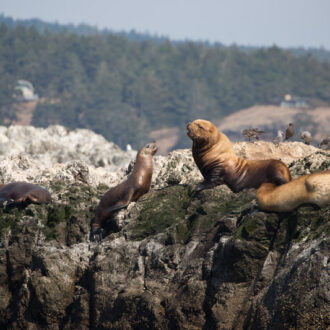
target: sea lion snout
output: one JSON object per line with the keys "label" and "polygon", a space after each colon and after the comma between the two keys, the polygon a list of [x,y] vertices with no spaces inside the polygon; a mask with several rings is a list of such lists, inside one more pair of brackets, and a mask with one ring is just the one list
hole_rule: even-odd
{"label": "sea lion snout", "polygon": [[187,131],[187,135],[192,139],[194,135],[193,133],[192,124],[191,122],[186,125]]}
{"label": "sea lion snout", "polygon": [[146,149],[148,149],[153,156],[158,150],[158,148],[156,142],[156,141],[154,141],[146,145]]}

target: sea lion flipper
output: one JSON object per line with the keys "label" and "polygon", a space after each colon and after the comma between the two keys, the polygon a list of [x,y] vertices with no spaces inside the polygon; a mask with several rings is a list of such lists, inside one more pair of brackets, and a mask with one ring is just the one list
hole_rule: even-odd
{"label": "sea lion flipper", "polygon": [[102,222],[110,217],[111,213],[114,213],[112,212],[117,211],[127,207],[129,205],[130,201],[130,199],[127,203],[126,201],[125,204],[122,204],[122,202],[112,206],[102,211],[102,216],[98,218],[95,222],[96,223],[100,224],[98,225],[100,226]]}
{"label": "sea lion flipper", "polygon": [[204,181],[199,183],[196,185],[196,192],[198,192],[205,189],[210,189],[216,186],[217,186],[217,184],[213,182],[208,181]]}
{"label": "sea lion flipper", "polygon": [[101,227],[97,227],[97,228],[91,231],[90,237],[90,241],[93,242],[99,242],[102,240],[103,236],[102,233],[103,235],[103,229]]}
{"label": "sea lion flipper", "polygon": [[4,197],[0,197],[0,206],[1,206],[6,202],[10,201],[10,200]]}
{"label": "sea lion flipper", "polygon": [[105,214],[109,214],[115,211],[125,208],[129,205],[130,201],[129,202],[124,204],[114,205],[108,208],[104,211]]}

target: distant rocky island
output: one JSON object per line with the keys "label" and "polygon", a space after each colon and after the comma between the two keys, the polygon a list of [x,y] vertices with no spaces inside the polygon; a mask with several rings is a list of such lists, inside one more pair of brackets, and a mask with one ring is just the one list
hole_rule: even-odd
{"label": "distant rocky island", "polygon": [[[104,238],[100,244],[89,242],[90,226],[100,197],[111,187],[122,181],[129,173],[136,151],[124,151],[101,136],[85,129],[70,131],[61,126],[51,126],[46,129],[40,129],[29,126],[0,127],[0,182],[5,183],[16,181],[26,181],[42,185],[50,191],[54,200],[52,204],[4,207],[0,209],[0,327],[4,329],[241,329],[326,329],[329,324],[329,278],[327,262],[330,248],[330,206],[320,209],[304,206],[290,213],[280,214],[261,212],[256,205],[254,189],[234,194],[224,185],[195,194],[195,184],[202,180],[189,149],[175,150],[165,156],[155,156],[152,190],[138,201],[113,216],[106,225]],[[239,157],[256,159],[279,158],[287,164],[293,177],[330,169],[330,152],[298,142],[285,142],[276,146],[271,142],[260,141],[256,142],[238,142],[233,145]]]}

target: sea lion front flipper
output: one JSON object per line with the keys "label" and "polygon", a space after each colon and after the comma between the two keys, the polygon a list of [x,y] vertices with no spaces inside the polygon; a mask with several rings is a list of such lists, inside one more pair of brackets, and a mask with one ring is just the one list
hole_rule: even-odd
{"label": "sea lion front flipper", "polygon": [[8,202],[11,200],[3,197],[0,197],[0,206],[4,206],[3,205],[6,201],[8,205]]}
{"label": "sea lion front flipper", "polygon": [[205,189],[210,189],[216,186],[217,186],[217,184],[213,182],[208,181],[204,181],[199,183],[196,185],[196,192],[198,192]]}
{"label": "sea lion front flipper", "polygon": [[102,240],[102,236],[103,230],[101,227],[102,222],[108,218],[109,218],[112,212],[122,209],[128,206],[129,202],[124,204],[114,205],[104,210],[102,216],[98,218],[96,222],[94,220],[94,224],[91,226],[93,227],[90,234],[90,241],[95,242],[99,242]]}
{"label": "sea lion front flipper", "polygon": [[100,242],[102,240],[103,236],[102,233],[103,235],[103,229],[100,227],[98,227],[94,229],[91,232],[90,237],[90,241],[93,242]]}

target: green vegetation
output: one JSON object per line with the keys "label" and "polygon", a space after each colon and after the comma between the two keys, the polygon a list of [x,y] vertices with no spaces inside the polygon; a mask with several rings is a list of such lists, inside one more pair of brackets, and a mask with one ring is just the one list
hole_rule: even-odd
{"label": "green vegetation", "polygon": [[90,229],[90,224],[95,214],[98,199],[97,198],[104,193],[104,185],[97,189],[81,183],[74,183],[70,185],[62,181],[55,181],[50,184],[50,188],[52,195],[56,197],[53,203],[39,205],[35,204],[12,205],[0,208],[0,238],[10,230],[13,237],[15,237],[26,231],[33,232],[37,232],[40,230],[47,240],[56,240],[69,245],[82,241],[88,237]]}
{"label": "green vegetation", "polygon": [[197,195],[194,193],[194,187],[187,186],[175,185],[150,194],[145,200],[139,201],[140,209],[137,219],[128,225],[129,236],[134,239],[140,240],[144,238],[166,232],[166,243],[180,242],[184,244],[191,236],[210,232],[216,226],[223,222],[224,231],[230,231],[227,223],[231,223],[233,219],[237,217],[245,210],[250,208],[250,203],[254,196],[252,193],[238,194],[229,194],[224,187],[217,187],[213,189],[203,191]]}
{"label": "green vegetation", "polygon": [[[178,126],[184,127],[186,122],[200,117],[212,120],[221,118],[237,110],[257,104],[268,104],[280,99],[287,93],[316,99],[330,104],[330,62],[321,62],[310,56],[295,57],[291,52],[274,47],[252,50],[247,52],[235,47],[211,47],[202,43],[185,42],[179,43],[146,41],[140,42],[133,41],[121,35],[108,33],[107,34],[81,35],[65,32],[50,33],[46,31],[39,33],[36,28],[19,25],[11,29],[3,23],[0,27],[0,124],[14,118],[14,111],[12,107],[14,86],[20,78],[31,82],[40,98],[32,123],[37,126],[47,126],[51,124],[62,124],[71,129],[79,127],[91,129],[124,148],[128,142],[136,149],[151,138],[147,137],[152,130],[165,127]],[[189,146],[190,142],[182,128],[178,147]]]}

